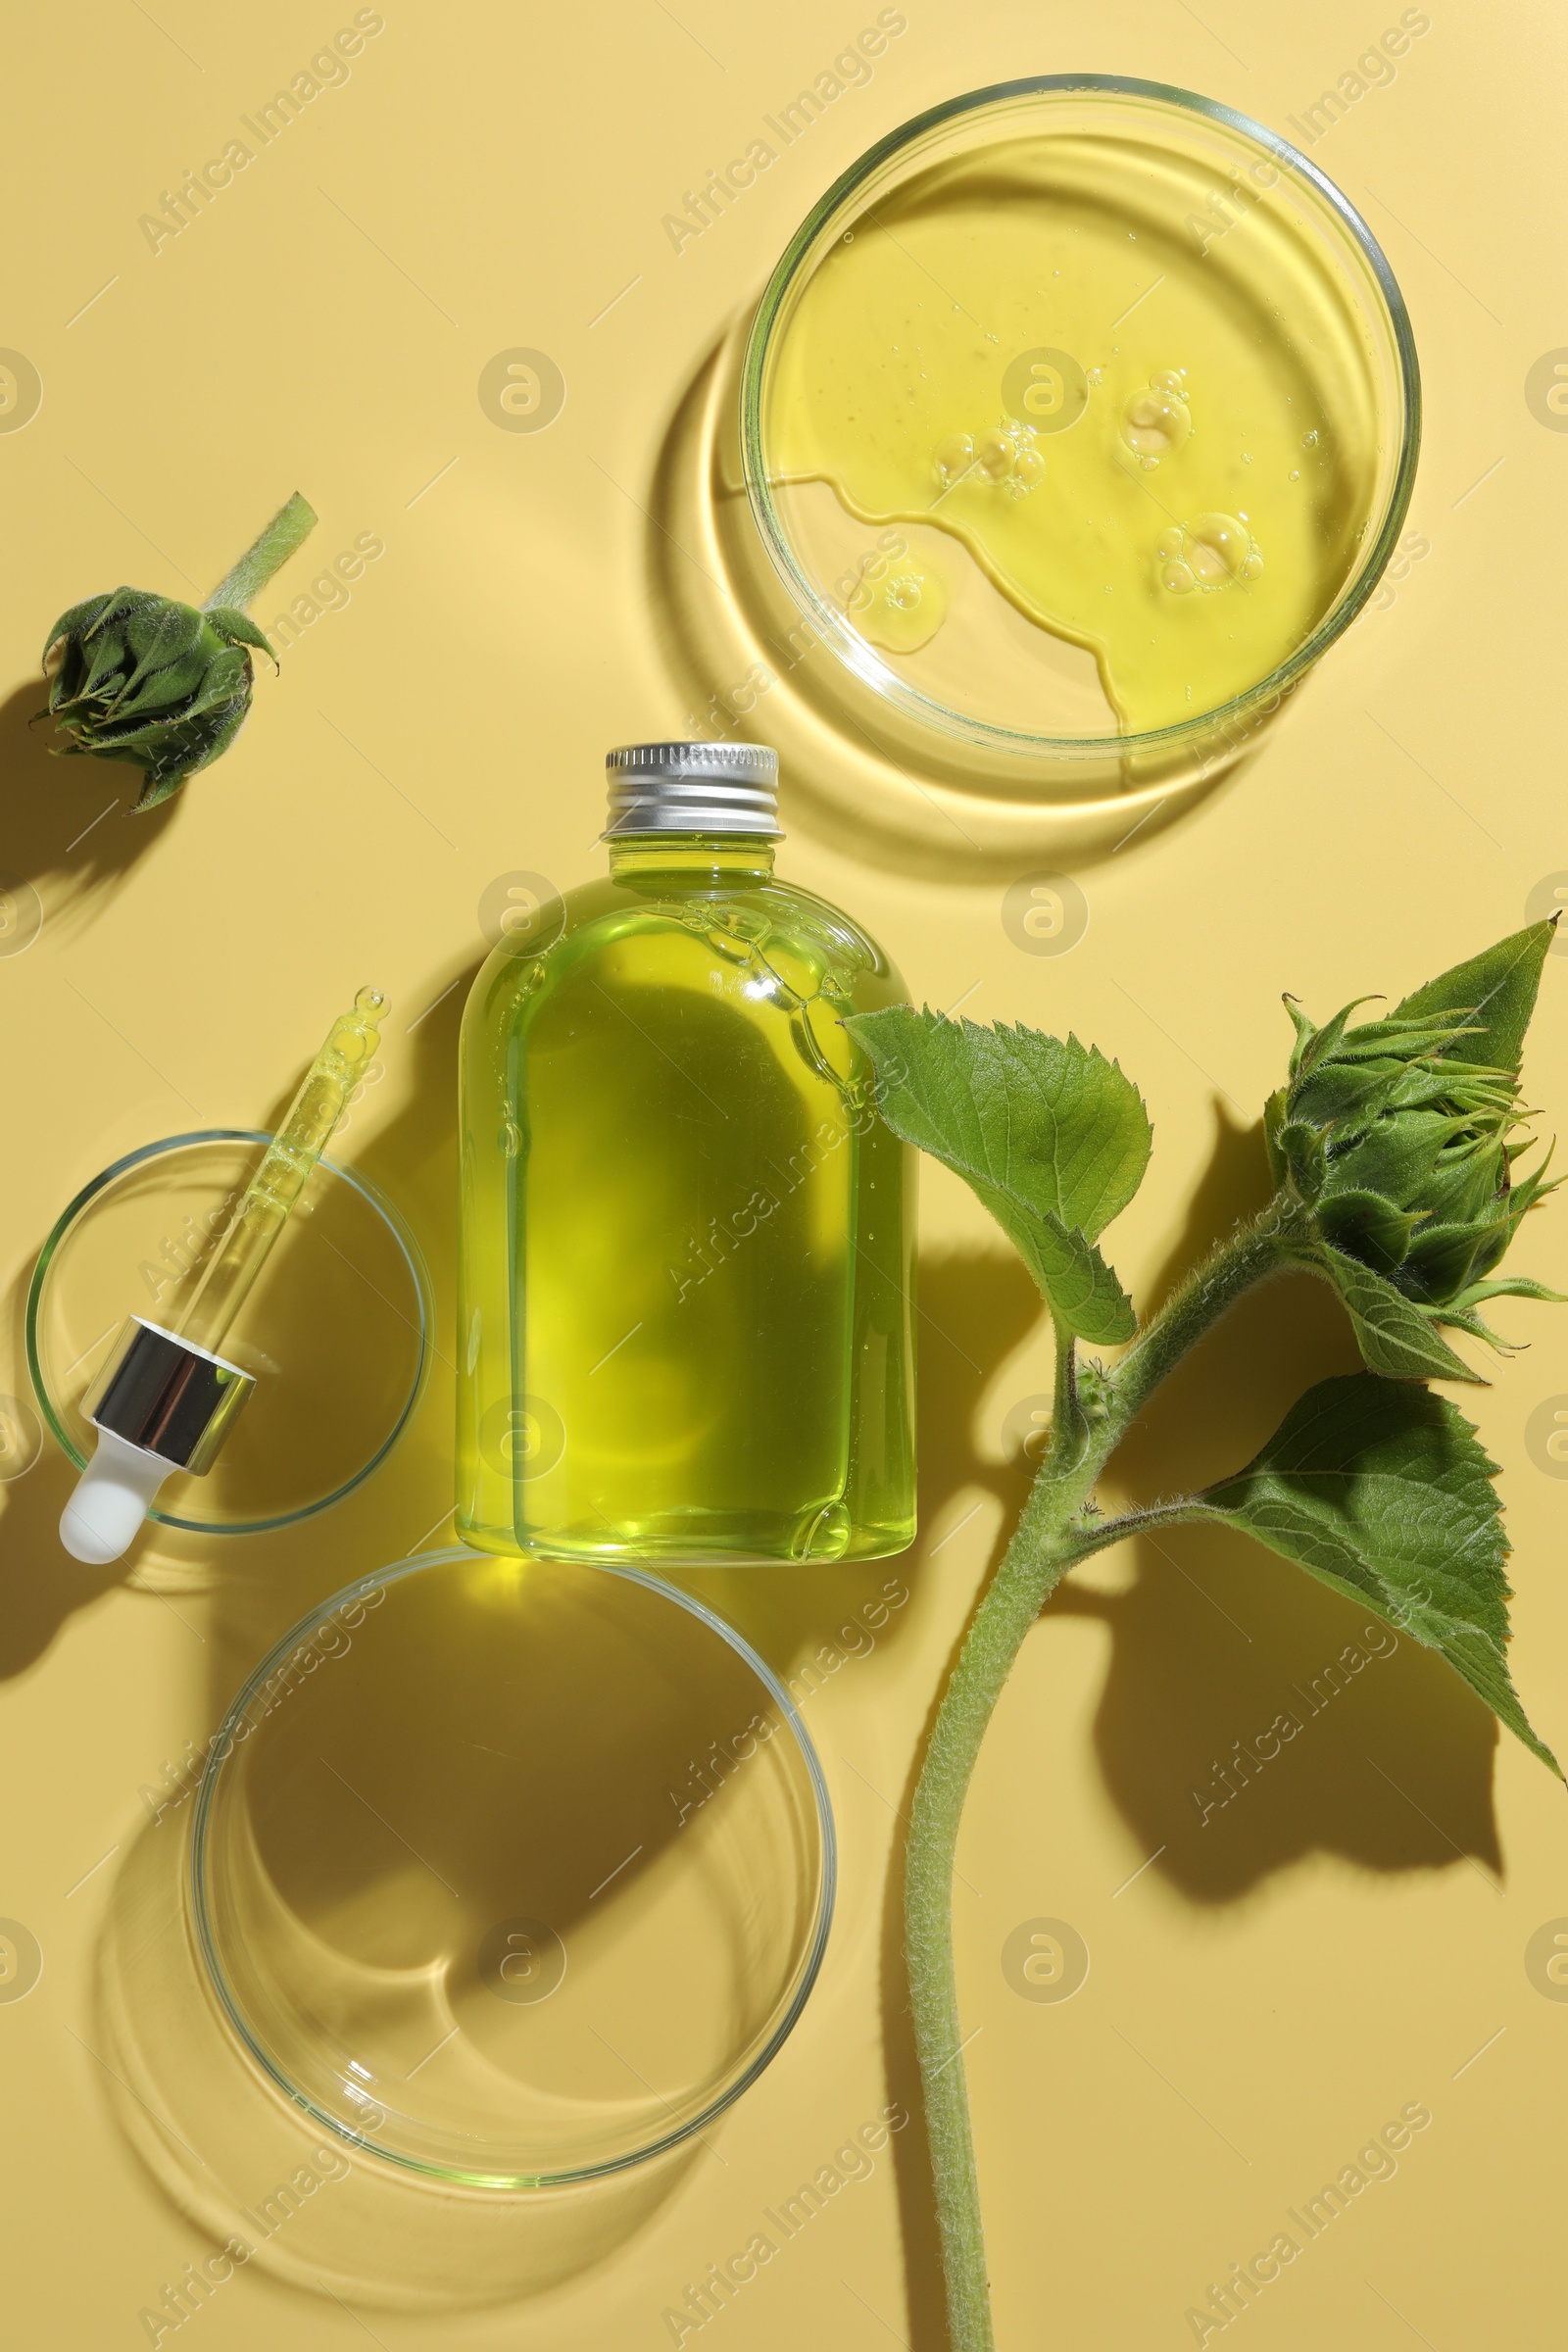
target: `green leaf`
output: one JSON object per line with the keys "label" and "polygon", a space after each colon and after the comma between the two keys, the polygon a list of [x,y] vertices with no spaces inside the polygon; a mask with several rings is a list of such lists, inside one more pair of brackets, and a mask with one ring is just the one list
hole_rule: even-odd
{"label": "green leaf", "polygon": [[114,592],[105,592],[70,609],[59,617],[49,632],[43,655],[45,662],[55,645],[63,638],[71,638],[85,633],[110,602]]}
{"label": "green leaf", "polygon": [[870,1056],[877,1074],[879,1106],[891,1126],[967,1178],[988,1180],[1093,1240],[1134,1197],[1149,1161],[1152,1130],[1139,1094],[1117,1065],[1070,1036],[1066,1041],[1021,1026],[989,1028],[904,1006],[850,1018],[848,1026]]}
{"label": "green leaf", "polygon": [[1402,1380],[1445,1379],[1486,1384],[1442,1338],[1426,1315],[1382,1276],[1326,1244],[1303,1254],[1300,1262],[1329,1281],[1338,1293],[1349,1316],[1364,1362],[1375,1372]]}
{"label": "green leaf", "polygon": [[1560,1768],[1529,1725],[1509,1677],[1506,1655],[1510,1590],[1503,1570],[1508,1548],[1493,1480],[1495,1470],[1471,1426],[1450,1402],[1422,1388],[1357,1374],[1324,1381],[1304,1395],[1261,1453],[1242,1473],[1205,1493],[1203,1514],[1244,1528],[1279,1554],[1441,1653],[1503,1723],[1555,1773]]}
{"label": "green leaf", "polygon": [[266,635],[246,613],[232,608],[208,607],[206,616],[210,624],[230,645],[246,645],[264,652],[272,662],[275,671],[279,666],[274,650]]}
{"label": "green leaf", "polygon": [[1549,1302],[1568,1303],[1568,1298],[1535,1279],[1523,1276],[1512,1276],[1473,1283],[1448,1304],[1463,1311],[1495,1297],[1515,1297]]}
{"label": "green leaf", "polygon": [[1070,1331],[1094,1345],[1113,1345],[1131,1339],[1137,1327],[1135,1309],[1096,1246],[1079,1230],[1065,1228],[1057,1218],[1037,1211],[1001,1187],[969,1179],[974,1190],[1022,1254],[1040,1290]]}
{"label": "green leaf", "polygon": [[207,670],[209,657],[198,646],[183,658],[142,679],[128,707],[125,698],[126,689],[110,705],[108,714],[99,732],[112,732],[124,721],[127,709],[135,721],[188,700],[200,686]]}
{"label": "green leaf", "polygon": [[1150,1126],[1137,1092],[1116,1066],[1071,1038],[1064,1043],[1035,1031],[952,1022],[927,1010],[895,1007],[850,1018],[846,1024],[872,1061],[881,1115],[900,1138],[933,1154],[966,1180],[1016,1246],[1054,1311],[1074,1334],[1101,1346],[1128,1340],[1137,1327],[1131,1303],[1092,1239],[1134,1194],[1150,1155]]}
{"label": "green leaf", "polygon": [[161,600],[155,605],[127,618],[123,632],[126,646],[137,662],[120,690],[117,703],[130,694],[147,677],[180,661],[198,646],[205,626],[202,613],[172,600]]}
{"label": "green leaf", "polygon": [[1544,961],[1552,940],[1554,924],[1544,920],[1516,933],[1418,989],[1397,1005],[1395,1018],[1415,1019],[1463,1011],[1474,1014],[1470,1034],[1451,1039],[1443,1050],[1452,1057],[1518,1075],[1524,1038],[1534,1009]]}
{"label": "green leaf", "polygon": [[1381,1271],[1391,1271],[1405,1260],[1418,1220],[1379,1194],[1358,1188],[1325,1193],[1317,1201],[1316,1224],[1325,1241],[1339,1253],[1348,1253]]}

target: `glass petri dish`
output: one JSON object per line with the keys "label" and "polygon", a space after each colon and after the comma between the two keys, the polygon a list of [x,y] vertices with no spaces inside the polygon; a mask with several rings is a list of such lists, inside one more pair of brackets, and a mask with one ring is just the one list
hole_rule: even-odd
{"label": "glass petri dish", "polygon": [[1027,761],[1113,786],[1222,764],[1247,743],[1364,606],[1398,539],[1413,484],[1420,430],[1419,378],[1409,320],[1388,262],[1360,215],[1304,155],[1232,109],[1165,85],[1106,75],[1060,75],[1004,83],[952,100],[887,135],[834,184],[791,240],[759,305],[742,368],[740,430],[747,496],[768,556],[801,618],[792,652],[829,648],[880,739],[937,746],[948,760]]}
{"label": "glass petri dish", "polygon": [[459,1547],[439,1550],[359,1582],[302,1621],[256,1669],[217,1734],[194,1817],[190,1887],[197,1945],[221,2011],[272,2083],[325,2128],[398,2165],[452,2182],[513,2191],[622,2171],[703,2131],[770,2063],[800,2015],[819,1969],[832,1916],[836,1854],[830,1803],[814,1749],[782,1685],[734,1630],[701,1603],[636,1568],[503,1559]]}
{"label": "glass petri dish", "polygon": [[[257,1387],[208,1474],[172,1477],[150,1517],[161,1524],[202,1534],[252,1534],[284,1527],[344,1498],[384,1460],[414,1413],[429,1368],[433,1312],[428,1276],[416,1244],[396,1209],[366,1177],[322,1157],[250,1295],[223,1352],[257,1377]],[[26,1305],[26,1347],[32,1383],[43,1417],[69,1458],[81,1468],[96,1441],[79,1405],[127,1314],[172,1326],[194,1291],[211,1243],[271,1139],[266,1132],[215,1129],[160,1140],[131,1152],[94,1177],[68,1205],[42,1247]]]}

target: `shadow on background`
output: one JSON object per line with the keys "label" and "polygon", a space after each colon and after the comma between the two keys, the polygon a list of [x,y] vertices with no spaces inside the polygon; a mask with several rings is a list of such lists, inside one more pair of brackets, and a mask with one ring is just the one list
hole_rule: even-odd
{"label": "shadow on background", "polygon": [[[1186,1527],[1135,1545],[1136,1581],[1108,1593],[1070,1578],[1047,1605],[1036,1640],[1049,1640],[1051,1618],[1063,1612],[1104,1622],[1111,1649],[1095,1727],[1095,1746],[1107,1790],[1155,1871],[1192,1903],[1205,1908],[1243,1900],[1291,1864],[1325,1853],[1379,1874],[1501,1864],[1492,1788],[1496,1724],[1444,1662],[1249,1540],[1226,1531]],[[1262,1446],[1305,1388],[1360,1365],[1344,1312],[1325,1286],[1305,1276],[1277,1281],[1246,1298],[1174,1374],[1116,1454],[1108,1485],[1134,1501],[1193,1489],[1240,1468]],[[1041,1302],[1017,1258],[976,1255],[922,1265],[921,1523],[930,1530],[952,1497],[974,1489],[1002,1502],[1002,1530],[975,1592],[989,1584],[1029,1488],[1028,1466],[984,1459],[975,1441],[975,1409],[995,1374],[1038,1320]],[[882,1947],[883,2015],[889,2084],[914,2120],[896,2144],[912,2352],[945,2352],[945,2309],[904,1960],[902,1871],[892,1871],[886,1890]],[[1148,1290],[1146,1317],[1235,1222],[1261,1207],[1272,1192],[1259,1128],[1236,1125],[1216,1100],[1214,1144],[1181,1235]],[[1234,1742],[1250,1743],[1288,1712],[1300,1728],[1247,1778],[1235,1765]],[[899,1805],[906,1822],[940,1690],[936,1690]]]}
{"label": "shadow on background", "polygon": [[[1494,1727],[1440,1663],[1401,1641],[1391,1654],[1366,1655],[1362,1614],[1253,1545],[1219,1531],[1182,1530],[1139,1547],[1136,1580],[1121,1592],[1067,1586],[1051,1606],[1104,1619],[1112,1646],[1095,1736],[1108,1790],[1156,1868],[1194,1904],[1234,1902],[1291,1862],[1324,1850],[1385,1873],[1499,1860],[1490,1788]],[[279,1536],[200,1543],[152,1531],[132,1557],[138,1584],[198,1577],[209,1592],[209,1724],[278,1633],[355,1577],[444,1542],[450,1518],[457,1172],[455,1052],[471,961],[407,1040],[414,1063],[407,1106],[353,1158],[406,1215],[429,1262],[438,1304],[435,1374],[416,1421],[378,1475],[345,1504]],[[323,2191],[278,2260],[302,2283],[368,2295],[384,2268],[389,2212],[414,2301],[535,2294],[610,2254],[665,2200],[691,2157],[605,2183],[524,2199],[544,2220],[511,2231],[496,2193],[449,2192],[394,2176],[388,2205],[378,2162],[357,2167],[371,2187]],[[197,1993],[188,1931],[177,1910],[179,1844],[167,1823],[136,1840],[114,1896],[103,1958],[104,2024],[132,2082],[166,2083],[177,2051],[186,2133],[200,2163],[262,2195],[307,2126],[266,2087]],[[1342,1313],[1322,1286],[1292,1279],[1248,1299],[1171,1380],[1117,1457],[1115,1482],[1136,1498],[1204,1483],[1250,1459],[1306,1385],[1356,1362]],[[999,1498],[1005,1541],[1027,1487],[1026,1467],[985,1459],[976,1437],[977,1410],[996,1373],[1039,1320],[1040,1304],[1021,1263],[1000,1250],[930,1258],[921,1268],[921,1518],[930,1530],[969,1489]],[[784,1678],[839,1640],[893,1573],[910,1589],[940,1570],[916,1554],[895,1562],[681,1577],[735,1624]],[[902,1884],[891,1874],[881,1929],[888,2086],[915,2121],[895,2142],[915,2352],[939,2352],[942,2300],[903,1963]],[[68,1610],[110,1587],[114,1572],[64,1594],[51,1537],[70,1474],[53,1449],[4,1496],[16,1603],[6,1627],[10,1672],[36,1656]],[[1152,1300],[1269,1189],[1258,1138],[1218,1113],[1215,1145],[1179,1242],[1152,1288]],[[129,2136],[175,2202],[220,2240],[234,2225],[133,2100],[116,2103]],[[1301,1726],[1275,1761],[1228,1795],[1214,1769],[1288,1709]],[[1330,1689],[1322,1670],[1359,1642],[1364,1663]],[[877,1638],[895,1640],[915,1613],[899,1610]],[[1204,1821],[1191,1789],[1215,1795]]]}
{"label": "shadow on background", "polygon": [[345,2304],[369,2303],[428,2314],[480,2308],[541,2294],[573,2278],[634,2236],[678,2188],[703,2151],[692,2141],[625,2175],[569,2188],[513,2194],[439,2183],[348,2148],[277,2093],[248,2059],[216,2009],[192,1942],[184,1891],[189,1809],[145,1826],[119,1870],[99,1954],[96,2026],[108,2066],[103,2087],[111,2112],[137,2159],[172,2206],[218,2249],[236,2233],[255,2248],[258,2265],[287,2284]]}
{"label": "shadow on background", "polygon": [[20,883],[36,890],[43,913],[52,921],[84,922],[178,817],[181,794],[140,816],[130,813],[142,780],[133,767],[85,757],[58,757],[49,746],[58,739],[48,717],[30,724],[47,701],[47,686],[41,674],[13,691],[0,708],[0,876],[11,891]]}
{"label": "shadow on background", "polygon": [[[23,1673],[44,1654],[65,1622],[127,1579],[124,1562],[98,1568],[75,1562],[59,1546],[59,1521],[77,1475],[43,1425],[24,1369],[24,1394],[16,1399],[18,1441],[36,1455],[25,1469],[0,1482],[0,1682]],[[25,1367],[24,1313],[30,1266],[9,1288],[3,1311],[12,1339],[12,1363]]]}
{"label": "shadow on background", "polygon": [[[199,1534],[148,1524],[122,1560],[95,1569],[72,1561],[58,1544],[58,1521],[77,1475],[40,1420],[30,1387],[21,1400],[41,1450],[25,1474],[0,1482],[0,1680],[23,1671],[41,1655],[71,1615],[123,1584],[171,1598],[201,1592],[211,1597],[209,1721],[215,1724],[257,1656],[316,1601],[375,1567],[441,1539],[451,1509],[452,1311],[455,1279],[456,1134],[456,1038],[476,957],[456,974],[456,985],[407,1041],[414,1062],[412,1102],[362,1152],[351,1132],[332,1147],[332,1157],[371,1178],[401,1211],[429,1269],[437,1309],[430,1375],[424,1396],[388,1458],[346,1501],[283,1530],[262,1535]],[[354,1341],[345,1346],[341,1311],[324,1330],[308,1321],[315,1301],[293,1283],[285,1306],[299,1326],[299,1351],[325,1355],[352,1378]],[[155,1300],[138,1287],[136,1267],[126,1264],[124,1296],[104,1305],[108,1332],[129,1311],[179,1316],[194,1277]],[[42,1237],[3,1307],[19,1367],[26,1362],[24,1306]],[[310,1064],[306,1055],[270,1105],[258,1106],[257,1126],[275,1130]],[[211,1495],[198,1481],[176,1480],[162,1497],[168,1508],[202,1508]],[[234,1435],[238,1447],[258,1425],[256,1399]],[[384,1293],[374,1310],[381,1323],[401,1310]],[[265,1516],[269,1501],[260,1491],[246,1497]],[[343,1277],[350,1306],[359,1267]],[[394,1054],[405,1041],[394,1034],[385,1046]],[[308,1451],[308,1433],[292,1432]]]}
{"label": "shadow on background", "polygon": [[[1442,1660],[1258,1545],[1225,1529],[1181,1528],[1136,1545],[1137,1579],[1125,1592],[1104,1595],[1068,1583],[1050,1607],[1104,1618],[1113,1639],[1095,1738],[1106,1784],[1144,1853],[1165,1848],[1154,1868],[1197,1903],[1216,1904],[1250,1893],[1268,1875],[1318,1851],[1384,1873],[1440,1868],[1472,1858],[1501,1868],[1492,1786],[1497,1725]],[[1361,1368],[1348,1324],[1328,1287],[1305,1275],[1275,1281],[1247,1298],[1178,1369],[1115,1456],[1114,1479],[1136,1500],[1195,1490],[1246,1465],[1314,1382]],[[1157,1301],[1235,1221],[1262,1206],[1271,1189],[1259,1127],[1237,1127],[1217,1102],[1215,1143],[1181,1238],[1152,1290]],[[1299,1727],[1279,1732],[1280,1753],[1262,1765],[1234,1758],[1284,1715]]]}
{"label": "shadow on background", "polygon": [[[208,1708],[197,1745],[259,1657],[291,1624],[356,1578],[450,1540],[455,1362],[458,1034],[476,958],[431,981],[432,1009],[407,1032],[406,1106],[358,1150],[352,1132],[334,1155],[379,1185],[406,1218],[428,1263],[437,1306],[431,1385],[405,1436],[374,1477],[344,1503],[280,1533],[239,1540],[151,1529],[94,1590],[126,1579],[168,1600],[203,1592]],[[235,2215],[309,2157],[310,2127],[269,2089],[212,2009],[179,1893],[189,1781],[178,1758],[165,1765],[175,1805],[137,1840],[112,1895],[102,1958],[101,2026],[133,2096],[114,2101],[128,2137],[172,2200],[221,2243]],[[305,2289],[429,2308],[532,2297],[611,2255],[676,2188],[701,2147],[610,2181],[525,2197],[448,2190],[356,2156],[352,2189],[333,2183],[268,2249],[267,2262]],[[583,1929],[582,1862],[593,1841],[581,1813],[596,1786],[626,1782],[649,1726],[629,1705],[603,1724],[598,1780],[580,1757],[575,1795],[545,1829],[510,1808],[460,1803],[457,1775],[410,1736],[418,1690],[436,1688],[461,1713],[466,1697],[431,1636],[410,1660],[410,1688],[344,1702],[345,1771],[384,1781],[372,1802],[423,1851],[458,1812],[464,1882],[474,1878],[485,1926],[522,1901],[501,1882],[542,1848],[563,1917]],[[391,1840],[388,1869],[366,1848],[366,1823],[339,1789],[339,1812],[287,1788],[257,1819],[265,1877],[309,1941],[337,1951],[352,1912],[384,1960],[423,1916],[397,1871],[409,1857]],[[679,1579],[730,1619],[785,1680],[840,1638],[904,1561],[769,1573],[722,1571]],[[1039,1309],[1016,1270],[994,1257],[960,1286],[964,1304],[950,1317],[940,1271],[927,1312],[927,1381],[953,1444],[927,1452],[925,1509],[933,1514],[963,1470],[962,1435],[991,1364]],[[654,1898],[673,1818],[666,1786],[704,1743],[683,1717],[642,1778],[653,1811],[633,1825],[603,1870],[641,1847],[621,1886],[628,1902]],[[48,1543],[72,1474],[50,1446],[50,1494],[35,1469],[30,1516]],[[709,1923],[735,1979],[767,1969],[735,1920]],[[483,2020],[495,2004],[460,1956],[445,1973],[453,2001]],[[563,1734],[581,1707],[582,1675],[562,1680]],[[31,1637],[34,1655],[69,1611],[56,1596]],[[896,1640],[913,1612],[894,1611],[878,1639]],[[514,1740],[476,1731],[478,1741],[518,1753]],[[604,1693],[596,1688],[588,1720],[601,1724]],[[280,1115],[291,1089],[258,1122]]]}

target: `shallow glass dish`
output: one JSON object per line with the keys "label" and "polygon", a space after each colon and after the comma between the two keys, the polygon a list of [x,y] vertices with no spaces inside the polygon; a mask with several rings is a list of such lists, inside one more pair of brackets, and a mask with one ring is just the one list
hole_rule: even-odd
{"label": "shallow glass dish", "polygon": [[195,1936],[216,1999],[250,2054],[284,2094],[330,2131],[410,2170],[471,2186],[515,2190],[617,2172],[702,2132],[769,2064],[800,2016],[821,1964],[834,1905],[835,1840],[827,1791],[812,1745],[780,1681],[722,1618],[638,1568],[506,1559],[460,1548],[437,1551],[359,1582],[302,1621],[254,1671],[220,1726],[195,1809],[190,1885]]}
{"label": "shallow glass dish", "polygon": [[1412,488],[1420,431],[1419,376],[1409,323],[1393,272],[1366,223],[1316,166],[1259,123],[1193,93],[1121,77],[1065,74],[1005,83],[954,99],[888,134],[827,191],[790,243],[760,302],[742,370],[740,425],[747,495],[766,551],[801,617],[790,652],[829,647],[881,736],[946,743],[946,756],[1079,764],[1126,783],[1180,763],[1231,757],[1360,612],[1397,541]]}
{"label": "shallow glass dish", "polygon": [[[363,1175],[322,1157],[248,1298],[222,1351],[258,1381],[213,1468],[203,1477],[173,1476],[150,1517],[161,1524],[202,1534],[252,1534],[286,1526],[343,1499],[383,1462],[416,1409],[429,1366],[433,1313],[428,1276],[416,1241],[393,1205]],[[79,1406],[127,1314],[172,1327],[194,1292],[213,1242],[271,1139],[260,1131],[209,1130],[157,1141],[127,1154],[94,1177],[67,1206],[40,1250],[26,1305],[26,1346],[33,1387],[46,1422],[72,1462],[81,1468],[97,1441]]]}

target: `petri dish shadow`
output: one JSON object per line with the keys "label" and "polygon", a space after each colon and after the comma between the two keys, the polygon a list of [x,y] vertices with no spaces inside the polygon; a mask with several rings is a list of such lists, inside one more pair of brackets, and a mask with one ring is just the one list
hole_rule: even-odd
{"label": "petri dish shadow", "polygon": [[221,1726],[196,1806],[192,1883],[195,1929],[220,2000],[257,2061],[322,2124],[416,2170],[484,2186],[530,2186],[622,2169],[700,2130],[747,2086],[782,2044],[815,1981],[831,1918],[835,1843],[821,1768],[782,1687],[719,1618],[641,1571],[499,1559],[459,1549],[431,1554],[361,1583],[295,1631],[257,1669]]}
{"label": "petri dish shadow", "polygon": [[247,2057],[214,2000],[191,1928],[188,1897],[189,1805],[144,1825],[119,1871],[98,1954],[93,2014],[98,2075],[116,2125],[158,2189],[216,2251],[239,2238],[257,2268],[297,2291],[416,2315],[484,2309],[535,2298],[592,2269],[644,2228],[708,2153],[693,2139],[631,2171],[572,2187],[506,2194],[422,2179],[343,2144],[280,2092]]}
{"label": "petri dish shadow", "polygon": [[[709,2128],[781,2048],[815,1982],[831,1923],[836,1862],[831,1814],[816,1755],[779,1682],[712,1613],[639,1571],[513,1561],[454,1548],[398,1565],[313,1612],[259,1665],[216,1737],[197,1794],[171,1788],[120,1872],[100,1951],[99,2029],[116,2114],[159,2184],[220,2244],[237,2232],[264,2266],[316,2290],[411,2309],[493,2303],[545,2291],[613,2250],[710,2151]],[[283,2229],[274,2193],[300,2174]]]}

